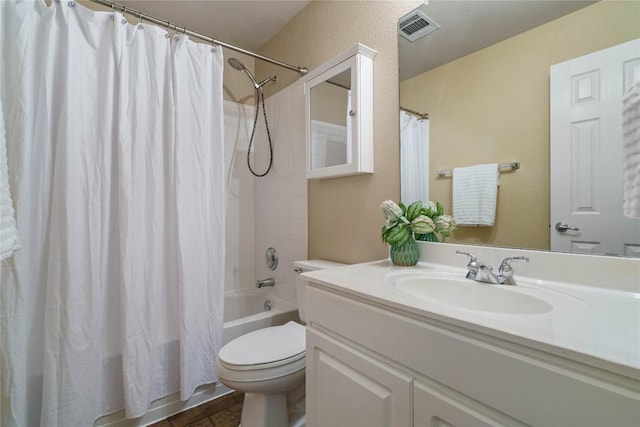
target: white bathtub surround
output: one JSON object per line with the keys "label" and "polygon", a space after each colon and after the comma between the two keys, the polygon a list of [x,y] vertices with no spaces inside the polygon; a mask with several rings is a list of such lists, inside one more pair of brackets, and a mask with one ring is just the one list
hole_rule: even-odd
{"label": "white bathtub surround", "polygon": [[249,171],[246,164],[246,160],[249,138],[253,124],[254,106],[224,100],[224,140],[226,183],[226,221],[225,238],[226,242],[225,261],[225,288],[226,292],[252,288],[255,284],[255,247],[254,178]]}
{"label": "white bathtub surround", "polygon": [[2,425],[88,426],[100,416],[126,407],[129,418],[144,415],[153,400],[177,391],[186,400],[199,385],[216,381],[211,361],[222,344],[224,279],[224,177],[222,119],[222,52],[177,34],[169,46],[164,29],[145,24],[142,29],[126,23],[118,13],[92,11],[75,2],[0,2],[2,32],[14,36],[2,38],[2,55],[12,61],[0,61],[0,83],[5,126],[13,154],[9,166],[22,249],[14,254],[15,270],[2,269],[0,307],[2,367]]}
{"label": "white bathtub surround", "polygon": [[[305,176],[304,95],[302,84],[297,82],[267,99],[266,106],[274,149],[274,165],[272,171],[263,178],[255,178],[255,268],[256,280],[274,277],[276,284],[273,288],[265,288],[264,292],[275,295],[296,305],[296,293],[295,288],[296,274],[293,270],[293,260],[307,259],[307,182]],[[268,164],[268,145],[263,117],[260,117],[259,124],[254,143],[255,153],[255,170],[262,171]],[[265,262],[265,252],[268,247],[274,247],[278,251],[279,261],[278,268],[274,271],[267,269]]]}
{"label": "white bathtub surround", "polygon": [[[403,425],[411,421],[427,425],[435,416],[450,424],[555,425],[636,425],[640,418],[640,260],[450,244],[421,242],[421,260],[416,267],[396,267],[386,260],[302,274],[312,282],[307,288],[307,358],[308,426],[329,425],[336,419],[349,424],[352,408],[339,397],[345,395],[361,402],[366,424],[374,424],[391,418],[391,424]],[[530,296],[544,302],[530,312],[473,308],[462,304],[463,294],[456,301],[442,298],[451,292],[436,293],[442,283],[452,287],[464,285],[463,289],[478,290],[476,302],[498,297],[497,293]],[[517,286],[480,283],[465,279],[467,258],[455,254],[456,249],[471,252],[484,262],[497,266],[506,256],[528,256],[529,263],[513,263]],[[419,283],[421,287],[413,291],[403,287],[403,283]],[[448,279],[424,279],[438,274]],[[376,395],[374,390],[385,390],[384,394]]]}
{"label": "white bathtub surround", "polygon": [[[297,306],[272,295],[265,295],[265,293],[257,289],[246,290],[227,292],[225,296],[225,305],[224,342],[225,344],[238,337],[252,331],[272,326],[281,325],[291,321],[299,321]],[[270,310],[265,310],[265,303],[269,301]]]}

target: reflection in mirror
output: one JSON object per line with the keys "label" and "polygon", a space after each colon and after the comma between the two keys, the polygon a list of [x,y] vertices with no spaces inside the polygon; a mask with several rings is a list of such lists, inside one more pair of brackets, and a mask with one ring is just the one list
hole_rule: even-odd
{"label": "reflection in mirror", "polygon": [[311,168],[315,169],[351,163],[350,155],[351,151],[351,134],[350,129],[351,117],[349,113],[351,109],[351,69],[347,69],[333,77],[311,88],[310,92],[311,100]]}
{"label": "reflection in mirror", "polygon": [[401,199],[407,206],[414,201],[419,200],[429,200],[429,184],[428,180],[429,172],[429,128],[428,115],[420,113],[400,106],[400,141],[401,193]]}
{"label": "reflection in mirror", "polygon": [[[558,154],[550,153],[551,101],[559,95],[550,92],[550,68],[555,65],[640,38],[640,1],[571,2],[553,1],[544,2],[434,1],[423,7],[428,16],[440,25],[439,30],[411,44],[399,36],[400,66],[400,105],[429,115],[429,199],[440,201],[447,211],[455,211],[452,205],[453,181],[451,177],[438,177],[438,170],[492,163],[520,162],[521,169],[500,174],[495,224],[490,227],[459,227],[448,240],[452,242],[547,250],[556,250],[628,256],[640,256],[640,219],[630,220],[632,232],[618,233],[617,250],[606,249],[588,229],[559,231],[551,225],[564,221],[571,227],[571,219],[553,217],[551,165]],[[622,171],[621,153],[613,170],[599,170],[600,175],[588,176],[586,168],[571,172],[565,179],[577,184],[575,176],[583,176],[583,191],[577,195],[563,194],[560,198],[576,200],[572,209],[590,221],[598,216],[606,221],[600,228],[601,234],[610,234],[613,221],[604,211],[606,190],[600,188],[600,177]],[[591,128],[588,151],[584,149],[587,140],[584,133],[577,143],[582,149],[566,148],[560,156],[567,158],[588,155],[595,159],[612,150],[612,142]],[[509,36],[504,41],[493,40],[486,46],[455,53],[455,40],[483,38],[484,33],[498,34],[503,32]],[[574,79],[577,90],[605,96],[616,90],[621,100],[624,85],[607,83],[587,88],[587,79]],[[627,75],[617,75],[618,81],[640,79],[640,60],[640,54],[623,60]],[[530,8],[527,14],[539,21],[514,33],[514,16],[520,8]],[[558,233],[569,242],[566,248],[552,248],[552,233]],[[418,70],[415,63],[422,57],[432,60],[437,56],[443,60]],[[503,16],[482,29],[483,19],[505,12],[512,15]],[[541,23],[542,9],[558,7],[562,8],[557,14],[549,13]],[[450,23],[452,18],[473,16],[474,21]],[[618,101],[616,113],[621,127],[622,104]],[[586,98],[579,108],[590,108]],[[621,200],[616,209],[622,211]],[[439,49],[446,42],[446,50]],[[477,13],[468,12],[475,7]]]}

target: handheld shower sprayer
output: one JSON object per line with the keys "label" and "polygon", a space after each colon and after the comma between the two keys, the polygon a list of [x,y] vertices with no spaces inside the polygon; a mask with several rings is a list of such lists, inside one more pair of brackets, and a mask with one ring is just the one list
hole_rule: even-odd
{"label": "handheld shower sprayer", "polygon": [[[244,65],[241,61],[236,58],[229,58],[228,61],[229,65],[236,70],[243,72],[249,77],[253,84],[256,91],[256,104],[254,122],[247,152],[247,166],[252,174],[257,177],[262,177],[268,174],[272,167],[273,163],[273,147],[268,124],[262,87],[270,81],[277,82],[277,76],[270,77],[265,79],[260,82],[257,82],[253,75]],[[269,164],[267,170],[261,174],[255,172],[252,167],[250,159],[252,146],[258,119],[260,103],[262,107],[269,146]]]}
{"label": "handheld shower sprayer", "polygon": [[227,60],[231,67],[239,71],[243,72],[249,77],[253,84],[256,89],[261,89],[264,85],[270,81],[277,82],[277,76],[270,77],[265,79],[258,83],[255,78],[251,72],[247,69],[241,61],[236,58],[231,58]]}

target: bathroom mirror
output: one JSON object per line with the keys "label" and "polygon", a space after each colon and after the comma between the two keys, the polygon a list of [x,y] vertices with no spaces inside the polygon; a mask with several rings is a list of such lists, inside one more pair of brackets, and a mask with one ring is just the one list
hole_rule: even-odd
{"label": "bathroom mirror", "polygon": [[[452,212],[452,177],[438,177],[438,171],[477,164],[519,162],[520,169],[501,173],[495,225],[491,227],[459,227],[447,241],[452,242],[529,249],[551,250],[552,219],[551,214],[551,164],[554,160],[550,148],[551,119],[550,66],[640,38],[640,2],[612,1],[601,2],[525,1],[462,1],[450,2],[433,0],[427,5],[415,4],[441,28],[412,43],[398,35],[400,78],[400,106],[429,115],[429,199],[442,202],[448,212]],[[484,24],[489,17],[498,17],[497,21]],[[527,23],[528,27],[516,28],[520,21]],[[579,235],[569,229],[567,235]],[[636,229],[640,236],[640,220]]]}
{"label": "bathroom mirror", "polygon": [[373,113],[372,109],[373,91],[373,59],[376,52],[360,44],[314,70],[305,77],[305,87],[307,158],[307,179],[329,178],[373,172]]}

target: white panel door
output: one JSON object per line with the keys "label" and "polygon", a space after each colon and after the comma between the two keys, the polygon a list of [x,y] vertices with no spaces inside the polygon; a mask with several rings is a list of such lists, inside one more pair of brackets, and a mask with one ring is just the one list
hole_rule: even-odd
{"label": "white panel door", "polygon": [[[640,80],[640,39],[550,66],[550,153],[551,211],[550,216],[551,250],[578,253],[603,254],[636,257],[640,257],[640,220],[626,218],[623,214],[623,186],[622,99],[633,83]],[[560,222],[571,228],[561,232],[555,227]]]}

